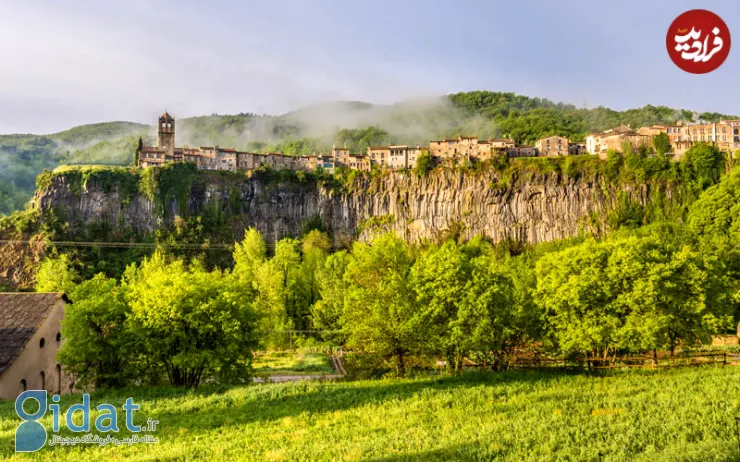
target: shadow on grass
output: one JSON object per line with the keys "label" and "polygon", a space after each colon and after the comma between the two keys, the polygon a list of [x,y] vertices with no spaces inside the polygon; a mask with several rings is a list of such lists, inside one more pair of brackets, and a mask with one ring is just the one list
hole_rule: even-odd
{"label": "shadow on grass", "polygon": [[238,403],[234,406],[223,406],[223,402],[215,409],[201,408],[194,412],[187,410],[157,413],[156,417],[163,425],[167,422],[186,424],[187,430],[209,429],[225,425],[241,425],[257,422],[267,422],[279,420],[288,417],[295,417],[305,413],[312,414],[328,413],[347,410],[368,405],[380,405],[389,400],[405,400],[424,392],[441,392],[477,386],[497,386],[510,384],[515,382],[540,383],[558,379],[564,374],[522,372],[500,373],[467,373],[460,377],[450,377],[362,382],[362,386],[356,383],[302,382],[266,386],[252,399]]}
{"label": "shadow on grass", "polygon": [[[99,391],[91,395],[91,409],[101,403],[111,403],[120,408],[126,398],[130,396],[146,410],[137,414],[137,424],[150,417],[160,422],[155,435],[165,441],[173,441],[184,432],[191,434],[223,427],[275,421],[288,417],[295,417],[305,413],[316,414],[347,410],[368,405],[379,405],[389,400],[404,400],[424,392],[449,392],[457,389],[481,386],[502,386],[514,383],[524,383],[541,384],[564,377],[565,373],[551,372],[514,371],[505,373],[479,372],[468,373],[458,377],[434,377],[418,379],[365,381],[360,384],[351,382],[300,382],[252,387],[228,386],[207,387],[191,390],[172,388],[131,388],[119,390]],[[12,402],[2,402],[0,406],[0,421],[7,419],[17,421]],[[0,455],[13,452],[14,443],[12,433],[9,438],[0,438]],[[72,404],[82,402],[79,395],[64,396],[60,406],[63,412]],[[446,460],[447,452],[441,452],[437,455],[430,453],[429,457],[438,460]],[[76,436],[64,427],[59,436]],[[476,446],[471,445],[465,449],[465,453],[472,453]],[[122,431],[119,436],[127,436],[128,432]],[[119,424],[123,418],[121,412]]]}
{"label": "shadow on grass", "polygon": [[492,450],[487,449],[480,442],[471,442],[471,443],[452,445],[441,448],[413,453],[396,454],[387,456],[382,456],[378,458],[368,459],[368,462],[400,462],[429,461],[489,461],[506,456],[506,451]]}
{"label": "shadow on grass", "polygon": [[[441,448],[413,453],[394,454],[365,460],[369,462],[375,462],[458,461],[464,462],[471,461],[491,461],[511,457],[515,448],[499,448],[494,445],[488,448],[485,442],[477,441],[464,444],[451,445]],[[720,460],[724,462],[735,462],[740,461],[740,451],[732,449],[720,451],[707,458],[701,454],[676,454],[671,452],[654,454],[644,457],[637,455],[636,460],[648,460],[652,462],[663,461],[691,461]],[[578,459],[597,462],[604,461],[615,461],[626,460],[623,455],[604,453],[594,450],[587,450],[582,452]],[[552,460],[561,460],[553,458]]]}

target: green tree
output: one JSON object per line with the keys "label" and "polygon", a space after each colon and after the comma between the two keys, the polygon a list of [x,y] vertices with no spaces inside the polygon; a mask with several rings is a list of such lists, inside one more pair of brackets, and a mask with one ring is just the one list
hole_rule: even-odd
{"label": "green tree", "polygon": [[703,239],[711,239],[716,238],[737,240],[740,236],[740,171],[734,170],[728,175],[723,177],[720,183],[709,188],[690,206],[687,221],[691,230]]}
{"label": "green tree", "polygon": [[143,142],[142,137],[139,137],[135,147],[135,150],[133,158],[134,159],[133,164],[135,166],[139,166],[140,164],[140,154],[143,148]]}
{"label": "green tree", "polygon": [[670,143],[670,139],[666,133],[659,133],[653,137],[653,146],[658,156],[663,157],[668,153],[671,152],[672,147]]}
{"label": "green tree", "polygon": [[196,261],[188,270],[182,260],[169,261],[158,251],[137,269],[132,267],[126,273],[124,286],[132,312],[130,319],[132,328],[140,340],[138,345],[152,360],[161,365],[173,385],[196,387],[205,379],[216,378],[222,381],[248,381],[253,349],[256,345],[256,318],[253,311],[251,295],[235,277],[219,270],[207,271]]}
{"label": "green tree", "polygon": [[456,372],[461,370],[464,358],[469,354],[472,343],[469,329],[463,328],[482,321],[479,319],[460,319],[460,314],[475,316],[481,313],[460,312],[460,304],[466,293],[466,283],[471,277],[472,270],[467,255],[463,253],[455,241],[449,240],[440,247],[432,246],[419,256],[410,272],[410,284],[416,295],[416,300],[419,307],[418,317],[419,329],[426,333],[425,349],[432,354],[441,354],[446,358],[448,369]]}
{"label": "green tree", "polygon": [[434,167],[434,160],[429,152],[424,151],[417,157],[416,164],[413,170],[415,174],[423,177],[427,175]]}
{"label": "green tree", "polygon": [[661,348],[674,348],[680,341],[689,344],[722,330],[729,321],[727,304],[718,300],[726,300],[727,284],[718,282],[719,272],[712,270],[712,263],[704,260],[700,254],[685,247],[680,248],[654,237],[629,237],[612,239],[599,243],[592,241],[544,256],[537,264],[537,301],[543,307],[551,335],[560,349],[566,353],[581,353],[604,358],[622,351],[643,351]]}
{"label": "green tree", "polygon": [[684,161],[692,176],[696,186],[700,191],[717,183],[724,171],[725,163],[725,154],[713,145],[702,142],[697,142],[685,154]]}
{"label": "green tree", "polygon": [[341,322],[345,303],[345,295],[348,283],[343,279],[350,258],[346,251],[339,251],[327,257],[316,269],[316,281],[321,298],[315,302],[311,309],[311,316],[314,327],[323,331],[321,335],[324,340],[329,341],[336,345],[341,345],[347,341],[346,336],[341,334],[342,326]]}
{"label": "green tree", "polygon": [[254,228],[249,228],[245,233],[244,240],[240,243],[236,243],[233,254],[234,264],[233,274],[238,279],[240,283],[244,284],[251,289],[256,290],[256,275],[259,269],[266,260],[266,245],[260,233]]}
{"label": "green tree", "polygon": [[63,292],[69,294],[73,292],[79,280],[79,275],[72,265],[71,260],[67,254],[62,254],[57,257],[50,257],[45,259],[40,265],[36,274],[36,286],[35,288],[37,292]]}
{"label": "green tree", "polygon": [[375,239],[371,245],[363,243],[354,243],[350,261],[347,265],[345,276],[347,288],[341,322],[349,346],[384,358],[395,359],[398,375],[406,375],[406,359],[409,354],[420,351],[425,335],[417,329],[418,323],[414,320],[418,310],[414,295],[409,286],[409,275],[414,259],[405,243],[393,234],[388,234]]}
{"label": "green tree", "polygon": [[[308,308],[315,304],[320,298],[320,289],[318,285],[317,272],[323,265],[324,260],[326,259],[331,248],[331,243],[328,236],[324,233],[314,229],[302,238],[302,260],[300,266],[300,281],[307,296],[306,307],[302,308]],[[310,322],[310,316],[306,311],[306,317]]]}
{"label": "green tree", "polygon": [[114,279],[109,279],[100,274],[87,281],[81,283],[70,295],[71,303],[65,307],[65,314],[62,324],[62,335],[65,340],[62,345],[58,354],[59,361],[76,377],[77,383],[83,386],[93,384],[96,388],[121,386],[140,371],[136,369],[138,352],[135,340],[125,324],[130,311],[123,290]]}

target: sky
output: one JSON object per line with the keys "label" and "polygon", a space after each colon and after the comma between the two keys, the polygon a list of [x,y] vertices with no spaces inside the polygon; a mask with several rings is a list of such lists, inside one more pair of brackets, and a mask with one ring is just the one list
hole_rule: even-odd
{"label": "sky", "polygon": [[156,1],[0,0],[0,133],[51,133],[82,124],[118,120],[152,123],[165,108],[176,117],[247,112],[278,114],[325,101],[356,100],[382,104],[472,90],[507,91],[590,107],[604,106],[619,110],[651,104],[740,115],[740,93],[734,85],[740,72],[740,48],[731,50],[726,62],[713,73],[698,75],[683,72],[670,61],[664,45],[668,25],[682,12],[696,8],[709,9],[722,17],[740,45],[740,1],[625,1],[395,0],[378,0]]}

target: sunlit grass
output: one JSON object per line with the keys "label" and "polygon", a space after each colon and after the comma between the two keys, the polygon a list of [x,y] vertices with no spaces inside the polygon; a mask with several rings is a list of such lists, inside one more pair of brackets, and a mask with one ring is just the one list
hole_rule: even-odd
{"label": "sunlit grass", "polygon": [[[176,460],[189,459],[250,460],[509,460],[513,461],[572,460],[630,460],[740,460],[735,431],[735,416],[740,415],[740,369],[733,367],[704,367],[653,372],[649,371],[620,372],[600,377],[539,372],[473,373],[460,377],[405,379],[347,382],[305,382],[189,390],[170,389],[134,389],[94,394],[93,405],[106,401],[120,406],[129,395],[142,405],[135,421],[142,424],[149,416],[159,421],[159,444],[127,447],[70,447],[48,448],[26,457],[13,454],[13,435],[18,422],[11,402],[0,403],[0,458],[32,458],[52,460]],[[64,397],[62,410],[79,400],[79,396]],[[42,422],[49,428],[52,422],[48,415]]]}
{"label": "sunlit grass", "polygon": [[255,355],[252,365],[254,369],[255,374],[262,375],[300,375],[307,374],[312,375],[333,374],[330,358],[326,354],[297,352],[268,352]]}

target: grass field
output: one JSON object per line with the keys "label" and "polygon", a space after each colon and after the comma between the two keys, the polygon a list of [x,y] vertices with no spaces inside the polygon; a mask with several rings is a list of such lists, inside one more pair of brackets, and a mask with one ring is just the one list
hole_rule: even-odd
{"label": "grass field", "polygon": [[[11,402],[0,403],[0,458],[64,460],[182,460],[211,459],[234,460],[355,460],[386,461],[429,460],[599,460],[600,452],[604,460],[740,460],[735,431],[735,416],[740,416],[740,367],[707,367],[653,372],[621,372],[599,377],[536,372],[472,373],[459,377],[406,379],[347,382],[306,382],[185,391],[169,389],[135,389],[93,394],[93,403],[109,402],[120,406],[125,398],[132,395],[142,408],[137,414],[137,424],[151,417],[161,422],[156,433],[160,444],[125,447],[46,447],[30,456],[13,454],[13,435],[18,422]],[[79,396],[64,397],[62,409],[79,400]],[[48,428],[52,423],[48,415],[42,421]]]}
{"label": "grass field", "polygon": [[270,352],[266,353],[261,353],[256,355],[253,362],[254,373],[258,375],[316,375],[331,374],[334,372],[332,368],[330,359],[327,355],[315,353],[291,352]]}

